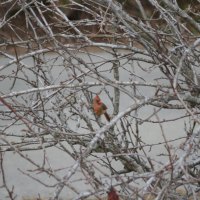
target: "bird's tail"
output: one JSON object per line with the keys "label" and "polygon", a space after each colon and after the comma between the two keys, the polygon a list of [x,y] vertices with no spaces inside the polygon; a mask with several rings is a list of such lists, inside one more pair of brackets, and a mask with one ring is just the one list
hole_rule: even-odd
{"label": "bird's tail", "polygon": [[104,114],[107,121],[110,122],[110,117],[106,111]]}

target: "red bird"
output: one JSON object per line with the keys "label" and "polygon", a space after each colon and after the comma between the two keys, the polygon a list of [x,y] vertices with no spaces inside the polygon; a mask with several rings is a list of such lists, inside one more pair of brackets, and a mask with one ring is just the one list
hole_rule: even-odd
{"label": "red bird", "polygon": [[93,100],[93,107],[94,111],[97,116],[102,116],[100,115],[104,114],[108,122],[109,120],[110,122],[110,117],[106,111],[107,110],[107,106],[103,103],[98,95],[96,95]]}
{"label": "red bird", "polygon": [[109,193],[108,191],[108,196],[107,200],[119,200],[119,197],[116,191],[113,187],[111,187]]}

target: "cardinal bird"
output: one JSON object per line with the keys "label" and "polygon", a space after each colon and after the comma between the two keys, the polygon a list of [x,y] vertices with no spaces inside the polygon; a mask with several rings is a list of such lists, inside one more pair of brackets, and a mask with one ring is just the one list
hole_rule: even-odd
{"label": "cardinal bird", "polygon": [[98,95],[96,95],[93,100],[93,108],[96,115],[99,116],[103,114],[104,114],[106,119],[108,120],[106,121],[110,121],[110,118],[107,112],[106,113],[107,107],[104,103],[103,103]]}
{"label": "cardinal bird", "polygon": [[119,197],[116,191],[113,187],[111,187],[109,193],[108,191],[108,196],[107,200],[119,200]]}

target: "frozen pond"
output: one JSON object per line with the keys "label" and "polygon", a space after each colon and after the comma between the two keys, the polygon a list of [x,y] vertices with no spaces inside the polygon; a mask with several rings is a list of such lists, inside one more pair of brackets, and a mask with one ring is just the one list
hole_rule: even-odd
{"label": "frozen pond", "polygon": [[[9,187],[14,187],[14,193],[17,194],[17,200],[24,196],[36,196],[47,197],[53,195],[55,188],[55,181],[47,175],[41,175],[39,171],[34,171],[36,167],[25,160],[15,152],[7,152],[3,154],[4,160],[3,164],[5,169],[6,181]],[[151,118],[152,113],[157,111],[150,107],[148,108],[140,108],[140,112],[132,114],[133,118],[143,119],[144,121],[139,124],[139,135],[146,146],[145,148],[158,164],[168,162],[169,160],[166,149],[163,144],[165,142],[159,123],[153,123],[156,119],[155,117]],[[164,110],[160,111],[157,109],[160,121],[166,121],[162,126],[164,134],[167,140],[172,141],[168,143],[174,147],[181,145],[181,138],[185,138],[185,124],[187,124],[187,119],[181,117],[186,114],[181,110]],[[49,81],[48,85],[57,85],[62,82],[69,81],[72,77],[71,72],[67,70],[67,61],[65,66],[62,65],[66,62],[60,57],[53,54],[49,54],[45,56],[47,64],[41,63],[41,66],[49,70]],[[62,177],[74,163],[73,159],[69,157],[66,153],[57,147],[51,147],[46,149],[45,150],[45,159],[48,165],[58,177]],[[133,73],[136,81],[137,80],[143,81],[140,77],[144,77],[146,82],[155,83],[156,79],[163,76],[156,68],[151,68],[152,72],[143,70],[137,66],[137,64],[133,59],[133,63],[126,63],[126,59],[121,59],[120,77],[120,81],[130,81],[130,74]],[[111,67],[110,63],[106,64],[106,62],[101,66],[102,62],[113,58],[105,53],[100,53],[96,52],[90,57],[84,54],[75,55],[88,62],[89,64],[93,59],[97,63],[99,62],[103,75],[109,78],[114,75],[110,72]],[[14,91],[21,91],[31,89],[30,85],[26,84],[24,80],[16,80],[13,88],[12,85],[15,80],[10,78],[1,79],[0,87],[1,95],[6,95]],[[32,72],[33,60],[31,59],[23,59],[23,62],[28,70],[19,71],[19,75],[25,79],[28,77],[33,82],[37,80],[38,76]],[[81,172],[77,172],[74,176],[71,183],[79,192],[84,190],[88,187],[85,183],[84,177],[81,174]],[[40,150],[38,151],[30,151],[22,152],[24,156],[28,156],[39,165],[42,165],[44,161],[44,150]],[[0,120],[1,129],[8,134],[21,134],[23,127],[19,126],[9,126],[6,131],[4,128],[7,122],[2,119]],[[123,93],[121,92],[119,112],[120,112],[129,107],[134,102],[131,98]],[[147,98],[153,96],[155,92],[155,88],[152,88],[138,85],[137,92]],[[106,96],[106,94],[102,92],[101,97],[106,105],[108,106],[108,113],[112,113],[113,109],[111,103]],[[1,76],[5,76],[13,72],[16,66],[14,64],[1,70]],[[76,119],[68,125],[72,130],[84,133],[84,129],[77,128]],[[61,197],[65,198],[67,194],[68,198],[73,197],[74,193],[69,190],[63,190]],[[86,76],[86,79],[81,79],[87,82],[95,82],[94,76]],[[91,92],[99,92],[102,88],[102,86],[91,87]],[[4,58],[0,58],[2,66],[9,62],[9,60]],[[0,199],[5,199],[6,192],[1,190]],[[70,92],[73,92],[73,88],[69,89],[66,89],[64,95],[69,95]],[[143,68],[145,69],[149,68],[148,64],[141,62]],[[108,91],[113,94],[112,87],[106,86]],[[43,95],[50,95],[52,91],[45,91]],[[50,108],[52,103],[55,100],[53,96],[51,101],[48,102]],[[34,176],[35,180],[34,180],[28,175],[30,171]],[[40,87],[44,87],[45,83],[39,80],[40,84]],[[32,102],[27,102],[27,104],[34,104],[34,95],[32,98]],[[0,105],[1,110],[8,110],[2,105]],[[116,168],[121,168],[120,164],[116,162]],[[42,185],[39,180],[45,181],[46,185]],[[149,122],[145,122],[145,119],[151,119],[152,123]],[[134,119],[131,126],[135,129]],[[13,139],[10,137],[11,142],[17,138]],[[21,97],[17,97],[19,102]],[[83,112],[89,112],[91,111],[85,110]],[[33,93],[26,95],[31,99],[29,95]],[[37,73],[41,75],[40,71]],[[55,112],[51,115],[54,116]]]}

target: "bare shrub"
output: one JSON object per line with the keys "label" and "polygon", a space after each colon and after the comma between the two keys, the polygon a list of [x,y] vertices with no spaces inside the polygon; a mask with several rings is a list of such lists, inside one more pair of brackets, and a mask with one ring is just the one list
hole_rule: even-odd
{"label": "bare shrub", "polygon": [[[5,0],[0,3],[1,14],[0,29],[1,40],[0,47],[1,58],[0,71],[0,156],[1,181],[0,190],[4,198],[15,199],[21,196],[18,187],[9,176],[11,165],[19,173],[17,177],[25,177],[49,191],[49,199],[70,198],[78,199],[93,198],[103,199],[113,187],[121,199],[179,199],[183,197],[187,199],[199,199],[198,194],[200,181],[199,170],[200,159],[199,154],[199,107],[200,103],[199,70],[200,61],[199,14],[199,0],[195,6],[188,3],[181,7],[179,2],[170,0],[126,1],[98,0],[66,1],[27,1],[23,0],[11,1]],[[93,99],[97,94],[100,98],[100,102],[104,103],[104,109],[97,116],[93,111]],[[105,109],[112,120],[106,121],[103,115]],[[42,193],[33,188],[35,195]]]}

